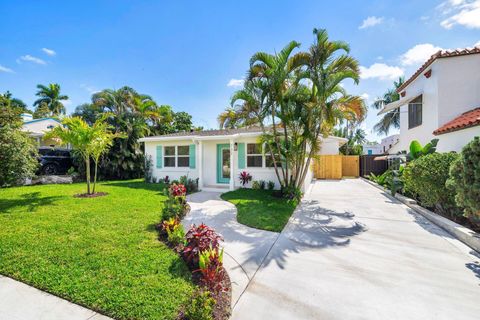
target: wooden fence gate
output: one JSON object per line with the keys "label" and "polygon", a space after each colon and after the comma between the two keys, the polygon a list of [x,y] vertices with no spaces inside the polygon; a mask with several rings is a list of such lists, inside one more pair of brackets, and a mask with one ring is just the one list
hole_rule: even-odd
{"label": "wooden fence gate", "polygon": [[313,169],[315,178],[320,179],[340,179],[345,176],[354,177],[359,177],[359,156],[330,155],[320,155],[314,162]]}

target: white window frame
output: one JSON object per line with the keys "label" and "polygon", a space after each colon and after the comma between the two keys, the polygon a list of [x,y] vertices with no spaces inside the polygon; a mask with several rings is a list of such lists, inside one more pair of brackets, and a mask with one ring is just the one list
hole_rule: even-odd
{"label": "white window frame", "polygon": [[[190,166],[190,160],[189,145],[171,145],[169,146],[163,146],[163,158],[164,167],[167,168],[189,168]],[[179,155],[178,150],[179,147],[187,147],[189,152],[185,155]],[[189,163],[185,166],[179,166],[179,158],[187,158]],[[165,160],[165,158],[174,158],[174,166],[167,166]],[[173,155],[166,155],[166,151],[165,149],[171,147],[173,147],[175,151]]]}
{"label": "white window frame", "polygon": [[[265,158],[263,152],[263,148],[264,148],[263,144],[255,143],[256,142],[250,143],[247,142],[246,144],[245,161],[246,167],[249,168],[253,169],[257,168],[264,168],[265,166]],[[249,166],[248,163],[248,157],[251,156],[260,156],[262,160],[261,166]],[[261,153],[257,154],[258,153],[253,154],[249,154],[248,151],[248,146],[249,144],[260,145],[261,147]]]}

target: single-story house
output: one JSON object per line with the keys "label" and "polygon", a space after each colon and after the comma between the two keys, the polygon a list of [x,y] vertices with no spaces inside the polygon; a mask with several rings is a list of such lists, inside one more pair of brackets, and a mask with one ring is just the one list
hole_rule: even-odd
{"label": "single-story house", "polygon": [[399,143],[393,144],[388,153],[394,154],[404,150],[408,150],[412,140],[417,140],[423,145],[435,138],[439,139],[437,146],[437,151],[442,152],[454,151],[458,152],[476,136],[480,136],[480,46],[472,48],[453,50],[442,50],[433,55],[407,80],[397,90],[401,99],[384,106],[379,114],[392,111],[400,113],[400,128]]}
{"label": "single-story house", "polygon": [[47,118],[33,119],[32,115],[27,113],[22,114],[23,123],[22,130],[28,133],[29,136],[36,140],[39,146],[59,147],[58,142],[52,139],[47,140],[43,139],[44,133],[55,127],[61,125],[60,121],[54,118]]}
{"label": "single-story house", "polygon": [[[199,179],[199,188],[206,190],[233,190],[240,187],[239,172],[246,171],[251,174],[253,180],[273,181],[278,189],[280,186],[274,170],[271,157],[257,141],[263,132],[257,127],[248,127],[248,128],[183,132],[158,136],[146,137],[138,140],[145,143],[145,154],[147,159],[151,159],[153,167],[151,176],[156,179],[161,179],[168,176],[171,181],[185,175],[193,179]],[[347,139],[330,136],[322,139],[321,154],[338,154],[340,146],[347,142]],[[313,173],[310,169],[302,189],[306,191],[313,178]]]}

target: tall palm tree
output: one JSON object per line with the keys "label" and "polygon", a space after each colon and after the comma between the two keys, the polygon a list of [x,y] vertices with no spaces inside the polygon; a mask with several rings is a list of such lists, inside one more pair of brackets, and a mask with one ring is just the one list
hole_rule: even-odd
{"label": "tall palm tree", "polygon": [[37,86],[38,92],[37,90],[36,96],[41,97],[35,101],[34,104],[37,108],[41,107],[42,105],[46,105],[50,111],[52,116],[58,116],[62,114],[65,114],[66,110],[64,104],[63,106],[62,100],[68,100],[68,96],[60,94],[60,85],[55,83],[56,84],[50,84],[47,86],[39,84]]}
{"label": "tall palm tree", "polygon": [[[387,135],[392,127],[398,129],[400,128],[400,111],[398,108],[386,113],[385,113],[379,121],[379,122],[375,124],[374,129],[377,133]],[[379,98],[373,103],[372,107],[378,110],[383,108],[387,104],[391,103],[400,99],[400,95],[397,93],[397,89],[404,83],[404,78],[400,77],[397,81],[394,81],[394,88],[388,90],[384,93],[383,97]]]}

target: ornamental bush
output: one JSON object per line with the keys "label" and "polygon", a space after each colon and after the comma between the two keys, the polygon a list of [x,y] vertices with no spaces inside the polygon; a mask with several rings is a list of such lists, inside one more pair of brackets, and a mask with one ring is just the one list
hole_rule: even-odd
{"label": "ornamental bush", "polygon": [[36,146],[32,139],[18,128],[13,127],[9,125],[0,126],[0,187],[12,186],[23,183],[25,179],[33,177],[39,164],[37,158],[38,155]]}
{"label": "ornamental bush", "polygon": [[416,195],[421,204],[428,207],[434,207],[443,214],[453,215],[459,215],[460,211],[455,202],[454,193],[446,187],[446,182],[449,177],[449,170],[451,163],[458,158],[458,154],[452,152],[450,153],[434,153],[423,156],[414,160],[407,165],[403,173],[404,186],[406,191]]}
{"label": "ornamental bush", "polygon": [[464,147],[459,157],[452,164],[450,170],[450,178],[448,182],[449,187],[456,192],[455,200],[457,205],[464,208],[464,216],[473,220],[478,224],[480,221],[480,137],[477,136],[468,144]]}
{"label": "ornamental bush", "polygon": [[186,261],[190,267],[194,268],[198,268],[199,259],[200,253],[209,249],[218,250],[220,243],[224,239],[220,235],[215,232],[215,230],[202,223],[198,226],[194,225],[190,228],[186,235],[186,243],[185,247],[183,251],[183,256]]}

